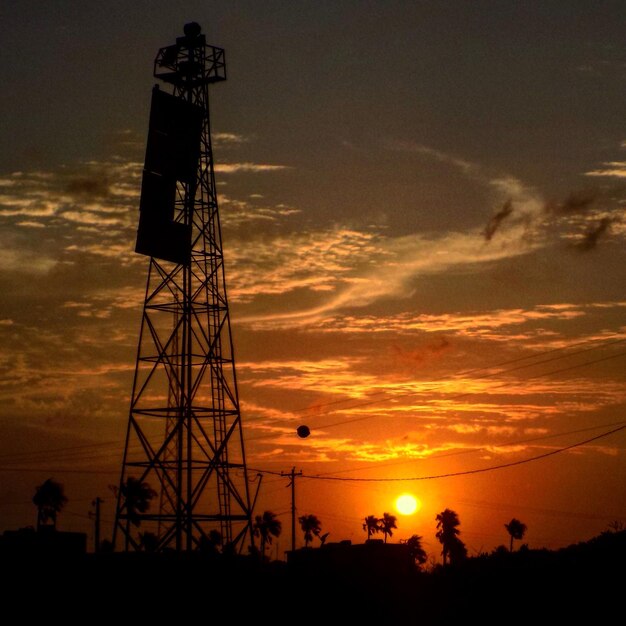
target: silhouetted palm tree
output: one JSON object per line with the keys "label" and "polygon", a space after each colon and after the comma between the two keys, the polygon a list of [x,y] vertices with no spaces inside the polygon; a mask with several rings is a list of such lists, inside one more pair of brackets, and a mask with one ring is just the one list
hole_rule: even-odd
{"label": "silhouetted palm tree", "polygon": [[198,542],[198,551],[206,553],[215,554],[219,553],[219,550],[223,543],[223,537],[220,531],[216,529],[211,529],[208,534],[201,537]]}
{"label": "silhouetted palm tree", "polygon": [[147,552],[153,553],[157,551],[159,543],[159,539],[155,533],[148,531],[139,534],[141,549]]}
{"label": "silhouetted palm tree", "polygon": [[449,548],[449,555],[450,563],[453,564],[457,563],[463,560],[467,557],[467,549],[463,541],[456,535],[451,541]]}
{"label": "silhouetted palm tree", "polygon": [[261,515],[255,516],[255,521],[253,527],[253,532],[255,537],[260,537],[261,541],[261,553],[263,560],[265,557],[265,552],[266,544],[272,544],[272,537],[277,537],[280,535],[282,528],[282,523],[272,511],[266,511]]}
{"label": "silhouetted palm tree", "polygon": [[32,500],[37,508],[37,530],[39,530],[50,521],[53,528],[56,528],[57,515],[62,509],[67,502],[67,498],[64,493],[64,489],[62,484],[50,478],[37,487]]}
{"label": "silhouetted palm tree", "polygon": [[100,544],[99,548],[99,552],[104,554],[108,554],[113,552],[113,544],[110,540],[106,539],[103,539]]}
{"label": "silhouetted palm tree", "polygon": [[387,541],[387,537],[392,535],[392,529],[397,529],[397,517],[386,512],[385,512],[380,520],[380,530],[384,533],[384,538],[385,544]]}
{"label": "silhouetted palm tree", "polygon": [[512,519],[509,523],[504,525],[506,529],[510,536],[510,546],[509,551],[512,552],[513,550],[513,539],[521,540],[523,537],[527,529],[527,526],[516,518],[512,518]]}
{"label": "silhouetted palm tree", "polygon": [[147,482],[137,479],[132,476],[128,476],[125,482],[118,487],[117,485],[109,485],[109,487],[121,504],[121,510],[126,509],[125,549],[128,550],[131,543],[135,549],[142,549],[141,535],[136,539],[131,538],[130,527],[131,524],[137,527],[141,525],[141,514],[147,512],[150,506],[151,501],[157,494],[150,486]]}
{"label": "silhouetted palm tree", "polygon": [[149,509],[151,501],[157,494],[150,486],[147,482],[129,476],[121,487],[121,496],[127,511],[127,520],[136,526],[140,526],[141,520],[141,513],[146,513]]}
{"label": "silhouetted palm tree", "polygon": [[380,532],[381,528],[379,518],[373,515],[370,515],[365,518],[363,526],[363,530],[367,531],[367,537],[369,541],[371,535]]}
{"label": "silhouetted palm tree", "polygon": [[457,562],[467,556],[467,551],[464,544],[459,538],[460,531],[456,528],[460,525],[460,522],[457,513],[447,508],[436,516],[437,528],[436,537],[442,545],[443,564],[446,565],[449,556],[451,562]]}
{"label": "silhouetted palm tree", "polygon": [[313,514],[307,514],[299,517],[298,521],[304,534],[305,548],[312,541],[314,536],[319,537],[321,530],[321,521]]}
{"label": "silhouetted palm tree", "polygon": [[427,560],[427,555],[422,546],[422,537],[416,534],[414,534],[408,539],[404,542],[407,546],[409,550],[410,557],[414,560],[415,564],[419,567],[424,564]]}

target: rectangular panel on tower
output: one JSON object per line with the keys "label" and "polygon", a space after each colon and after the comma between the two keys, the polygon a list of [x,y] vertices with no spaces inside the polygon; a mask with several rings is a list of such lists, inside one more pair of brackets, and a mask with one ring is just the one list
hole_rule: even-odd
{"label": "rectangular panel on tower", "polygon": [[190,264],[191,242],[191,224],[175,221],[176,191],[178,182],[194,186],[200,151],[200,142],[205,112],[199,107],[181,98],[161,91],[156,85],[152,93],[151,111],[140,203],[140,217],[135,251],[142,254],[184,265]]}

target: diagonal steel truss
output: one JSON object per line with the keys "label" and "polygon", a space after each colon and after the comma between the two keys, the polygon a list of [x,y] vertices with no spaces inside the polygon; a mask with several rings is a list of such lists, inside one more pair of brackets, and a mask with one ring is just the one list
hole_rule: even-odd
{"label": "diagonal steel truss", "polygon": [[[227,295],[209,119],[209,84],[225,79],[224,50],[207,45],[198,25],[186,25],[184,37],[179,37],[175,45],[160,49],[155,61],[155,77],[173,86],[172,94],[204,110],[197,175],[194,182],[177,182],[174,221],[191,226],[190,263],[179,264],[150,257],[120,484],[117,493],[114,543],[121,534],[125,551],[147,548],[149,535],[151,549],[186,551],[197,549],[219,532],[224,545],[238,552],[252,539],[250,500]],[[145,488],[132,494],[129,478]]]}

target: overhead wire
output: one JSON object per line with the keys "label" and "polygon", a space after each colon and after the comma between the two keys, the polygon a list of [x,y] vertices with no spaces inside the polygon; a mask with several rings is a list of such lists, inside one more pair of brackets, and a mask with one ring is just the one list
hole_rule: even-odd
{"label": "overhead wire", "polygon": [[[121,445],[119,441],[111,440],[109,441],[56,448],[45,450],[5,453],[0,455],[0,460],[5,459],[11,462],[20,462],[19,457],[56,453],[71,453],[81,450]],[[571,349],[573,347],[599,341],[605,341],[606,337],[601,339],[591,339],[525,356],[507,360],[493,365],[461,371],[455,377],[463,376],[471,373],[494,369],[505,365],[536,358],[544,355]],[[495,372],[489,371],[478,379],[489,378],[553,361],[571,357],[582,353],[600,349],[626,341],[626,337],[595,346],[520,366]],[[379,392],[371,395],[369,400],[355,403],[339,410],[345,410],[418,394],[423,393],[423,389],[390,396],[387,391]],[[589,361],[544,373],[537,374],[524,379],[529,380],[537,377],[548,376],[554,374],[625,355],[623,352],[596,360]],[[350,402],[350,399],[342,399],[314,405],[315,410],[337,404]],[[475,392],[465,392],[461,394],[456,394],[449,399],[459,399]],[[291,411],[291,413],[298,413],[312,410],[311,406]],[[345,420],[336,424],[324,425],[319,428],[327,428],[353,421]],[[247,418],[244,423],[249,423],[263,418]],[[90,455],[79,459],[99,458],[100,455]],[[379,400],[373,400],[373,396],[387,396]],[[436,385],[444,379],[430,381]],[[245,440],[256,440],[262,437],[252,437]],[[621,336],[618,332],[607,337]],[[329,414],[337,411],[327,411],[322,414]],[[509,382],[504,382],[501,386],[509,385]],[[367,419],[369,416],[356,419]]]}
{"label": "overhead wire", "polygon": [[360,478],[316,475],[309,475],[303,474],[302,477],[311,479],[322,480],[352,482],[402,482],[430,480],[476,474],[499,470],[532,462],[542,459],[585,445],[594,441],[599,440],[626,429],[626,424],[591,438],[534,456],[519,460],[487,467],[448,473],[433,475],[413,477]]}
{"label": "overhead wire", "polygon": [[[85,444],[81,445],[34,452],[22,452],[0,455],[0,458],[7,459],[9,463],[27,462],[29,456],[45,454],[49,452],[59,453],[64,452],[77,452],[94,448],[119,445],[119,442],[109,441],[92,444]],[[622,338],[603,344],[538,361],[524,365],[495,372],[489,372],[478,378],[489,378],[554,361],[625,342],[626,338]],[[84,474],[119,474],[119,470],[60,468],[9,467],[0,465],[0,471],[33,472],[50,472]],[[554,370],[533,375],[525,378],[527,380],[556,374],[620,357],[626,355],[626,351]],[[509,360],[496,365],[483,368],[477,368],[456,374],[459,376],[476,371],[491,370],[495,367],[530,359],[539,356],[569,349],[573,346],[586,344],[590,341],[600,341],[598,340],[589,340],[561,348],[557,348],[545,351],[539,355],[536,354]],[[423,391],[412,391],[404,394],[397,394],[387,398],[362,402],[337,410],[348,410],[406,396],[415,395]],[[622,426],[603,435],[554,451],[522,461],[512,463],[517,464],[541,458],[560,452],[611,434],[620,430],[626,426]],[[587,429],[582,429],[554,435],[550,435],[519,441],[514,443],[526,443],[537,440],[551,438],[565,434],[570,434],[594,429],[599,427],[591,427]],[[318,426],[320,428],[327,428],[372,418],[372,414],[330,424]],[[429,458],[449,456],[474,452],[483,448],[470,449],[438,455],[433,455]],[[469,470],[462,473],[472,473],[486,471],[503,467],[509,467],[510,463],[500,466],[475,470]],[[246,438],[246,442],[273,437],[275,433]],[[475,392],[465,392],[453,396],[449,399],[458,399],[470,395]],[[326,478],[320,474],[313,476],[307,476],[307,478],[332,479],[340,480],[340,477],[330,477]],[[257,471],[261,473],[281,475],[280,473],[249,468],[252,471]],[[90,455],[77,460],[87,460],[100,457]],[[502,447],[515,444],[510,442],[505,444],[499,444],[493,447]],[[508,380],[495,388],[512,384]],[[366,480],[371,481],[380,479],[344,479],[348,480]],[[329,402],[327,405],[332,405],[346,400]],[[421,477],[413,480],[420,480],[433,477]],[[413,479],[393,479],[397,480],[411,480]],[[338,412],[335,410],[324,413]],[[344,471],[359,471],[356,469]],[[9,461],[7,457],[14,457]],[[409,462],[403,459],[402,463]],[[443,477],[448,475],[436,476]]]}
{"label": "overhead wire", "polygon": [[[479,380],[494,377],[515,371],[528,368],[599,349],[626,342],[626,337],[623,337],[623,333],[615,333],[606,337],[586,340],[558,348],[554,348],[533,354],[511,359],[492,365],[464,370],[454,374],[455,378],[487,370],[485,374],[476,378]],[[367,400],[354,403],[353,399],[347,398],[318,403],[290,411],[292,414],[297,413],[316,412],[312,417],[316,417],[344,410],[375,404],[422,393],[423,390],[406,392],[402,394],[390,395],[388,391],[381,391],[370,394]],[[558,356],[495,372],[490,370],[511,364],[540,357],[545,355],[568,350],[573,347],[599,341],[605,342],[600,345],[595,345],[585,349],[571,352]],[[336,410],[320,411],[321,409],[349,402],[353,402],[350,406]],[[246,423],[262,420],[267,418],[260,417],[246,419]],[[441,378],[429,381],[430,384],[436,384],[446,380]],[[620,339],[606,342],[611,337],[620,337]],[[382,400],[377,398],[383,396]],[[445,377],[449,379],[453,377]]]}
{"label": "overhead wire", "polygon": [[[547,372],[540,373],[526,377],[522,380],[526,381],[561,373],[621,357],[626,356],[626,351],[619,353],[580,363]],[[325,415],[342,411],[348,411],[353,409],[380,403],[389,400],[393,400],[423,393],[423,390],[394,395],[382,400],[371,400],[355,403],[350,406],[325,412]],[[361,415],[361,416],[317,426],[318,429],[326,429],[366,420],[376,417],[376,415]],[[455,400],[475,394],[475,390],[449,396],[448,400]],[[255,437],[248,437],[245,441],[252,441],[274,437],[277,433],[269,433],[265,435],[259,435]],[[480,378],[489,378],[509,373],[514,370],[506,370],[486,375]],[[500,384],[493,387],[490,389],[496,389],[512,385],[510,381],[505,381]],[[565,355],[559,358],[566,358],[572,355]],[[513,368],[516,370],[521,368]]]}
{"label": "overhead wire", "polygon": [[[394,461],[383,463],[376,463],[376,469],[410,463],[426,461],[433,459],[437,459],[476,453],[484,450],[488,448],[502,448],[556,438],[579,433],[622,425],[626,425],[626,419],[621,421],[567,431],[533,437],[524,439],[520,439],[486,446],[469,448],[425,456],[401,459]],[[321,476],[325,474],[332,474],[345,473],[357,471],[363,471],[370,468],[359,467],[316,474],[316,476]]]}
{"label": "overhead wire", "polygon": [[[302,474],[300,478],[315,480],[330,480],[352,482],[393,482],[426,480],[486,472],[523,464],[538,460],[579,447],[626,429],[626,421],[621,421],[609,425],[621,425],[616,428],[591,438],[538,455],[513,462],[489,467],[437,475],[406,478],[399,477],[387,478],[353,478],[333,476],[328,475],[352,471],[363,471],[370,468],[355,468],[347,470],[340,470],[333,472],[313,474]],[[494,448],[505,447],[522,443],[594,430],[600,427],[590,427],[561,433],[533,438],[524,441],[512,442],[490,446]],[[456,453],[433,455],[425,459],[401,460],[401,464],[418,460],[427,460],[466,453],[470,451],[460,451]],[[285,475],[278,471],[255,468],[248,468],[259,473],[280,476]],[[480,451],[485,447],[472,449],[471,452]],[[393,465],[397,463],[390,463],[385,466]],[[377,464],[376,469],[382,466]]]}
{"label": "overhead wire", "polygon": [[[561,373],[616,358],[626,356],[626,351],[617,354],[573,365],[548,372],[545,372],[529,376],[523,379],[525,381]],[[319,426],[318,428],[329,428],[354,422],[369,419],[375,416],[367,415],[356,418]],[[452,396],[448,400],[455,400],[472,395],[477,392],[470,391]],[[347,407],[347,411],[354,408],[359,408],[373,404],[376,404],[380,401],[373,401]],[[404,394],[394,395],[390,400],[417,394],[423,392],[411,392]],[[510,386],[510,381],[506,381],[492,388],[500,388]],[[503,374],[514,370],[505,370],[507,371],[495,373],[494,376]],[[486,375],[480,378],[492,377]],[[513,368],[516,370],[521,368]]]}

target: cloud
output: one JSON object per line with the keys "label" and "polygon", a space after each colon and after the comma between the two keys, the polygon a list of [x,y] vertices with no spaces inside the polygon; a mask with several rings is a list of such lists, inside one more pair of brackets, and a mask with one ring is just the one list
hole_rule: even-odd
{"label": "cloud", "polygon": [[[549,219],[545,222],[544,227],[554,232],[562,239],[566,240],[569,246],[581,252],[587,252],[596,248],[600,240],[604,238],[611,230],[615,236],[623,236],[624,232],[623,221],[623,205],[615,197],[615,190],[605,190],[601,193],[597,190],[586,189],[571,193],[562,202],[548,201],[545,206],[545,212]],[[601,208],[597,206],[601,203]]]}
{"label": "cloud", "polygon": [[[218,201],[221,208],[226,209],[221,214],[221,220],[224,225],[233,228],[237,227],[244,223],[259,222],[276,222],[292,215],[299,214],[301,210],[281,204],[274,206],[261,205],[244,200],[240,200],[232,198],[223,194],[219,194]],[[254,200],[258,200],[264,197],[255,193],[249,196]]]}
{"label": "cloud", "polygon": [[598,196],[598,192],[594,190],[582,190],[571,193],[563,202],[549,201],[545,204],[545,209],[547,213],[566,215],[575,214],[580,214],[585,212],[592,208]]}
{"label": "cloud", "polygon": [[[409,234],[395,237],[369,231],[351,230],[351,237],[360,232],[361,240],[354,254],[331,259],[328,254],[330,241],[346,229],[280,235],[273,239],[258,239],[245,242],[246,253],[237,252],[233,280],[235,297],[240,301],[250,302],[260,295],[276,295],[305,290],[318,296],[299,300],[308,304],[295,311],[292,305],[270,314],[247,314],[239,320],[256,328],[314,326],[335,312],[369,305],[382,300],[400,300],[411,296],[420,277],[448,272],[477,273],[499,261],[525,255],[554,246],[564,240],[581,239],[581,227],[588,227],[578,247],[590,250],[608,230],[608,224],[594,208],[598,194],[591,190],[574,191],[560,201],[548,201],[538,192],[513,176],[488,176],[480,166],[425,146],[397,141],[391,149],[416,152],[453,166],[482,185],[502,203],[485,228],[437,234]],[[253,219],[251,207],[241,205],[243,219]],[[276,214],[259,212],[255,219],[275,220]],[[612,230],[618,235],[622,232],[616,225]],[[592,220],[601,221],[589,229]]]}
{"label": "cloud", "polygon": [[106,175],[94,175],[90,176],[80,176],[70,179],[65,187],[65,191],[71,195],[82,197],[87,197],[104,198],[110,195],[111,182]]}
{"label": "cloud", "polygon": [[263,164],[247,162],[242,162],[240,163],[219,163],[215,164],[214,169],[216,173],[229,174],[243,172],[249,172],[254,173],[286,170],[292,168],[289,166],[274,164]]}
{"label": "cloud", "polygon": [[390,349],[398,361],[405,363],[411,366],[431,361],[451,349],[452,343],[444,336],[439,336],[433,340],[417,348],[409,349],[400,344],[393,344]]}
{"label": "cloud", "polygon": [[585,176],[596,177],[603,177],[626,178],[626,162],[620,161],[604,162],[602,168],[585,172]]}
{"label": "cloud", "polygon": [[444,152],[425,145],[406,140],[395,140],[387,142],[386,147],[393,150],[408,152],[419,154],[432,158],[442,163],[450,165],[460,170],[467,175],[474,174],[478,175],[480,170],[479,166],[469,161]]}
{"label": "cloud", "polygon": [[21,221],[16,223],[17,226],[27,228],[45,228],[45,224],[39,222],[24,220],[26,221]]}
{"label": "cloud", "polygon": [[[463,313],[419,314],[408,312],[391,315],[338,315],[323,317],[311,325],[298,328],[313,333],[336,334],[342,336],[363,334],[370,337],[379,336],[385,337],[385,341],[400,343],[408,336],[413,341],[424,337],[420,333],[438,333],[433,340],[434,345],[440,336],[451,345],[431,356],[444,356],[448,350],[454,349],[454,354],[464,350],[460,340],[480,340],[484,349],[488,342],[532,350],[562,349],[582,342],[597,345],[626,337],[626,327],[615,327],[611,320],[621,320],[621,311],[626,305],[622,302],[605,302],[601,303],[554,305],[539,305],[525,309],[506,309],[491,311],[470,311]],[[599,325],[608,324],[610,329],[589,333],[577,333],[582,322],[586,324]],[[278,322],[254,323],[255,328],[282,328],[282,323]],[[288,328],[293,326],[292,320],[285,323]]]}
{"label": "cloud", "polygon": [[[493,214],[483,232],[486,242],[490,242],[496,232],[500,231],[505,220],[511,226],[523,226],[522,236],[528,239],[539,236],[547,243],[551,234],[559,239],[569,239],[573,237],[581,237],[579,233],[571,233],[572,228],[576,228],[576,224],[571,222],[570,218],[592,212],[599,197],[598,191],[589,189],[572,192],[562,201],[544,200],[539,193],[526,186],[516,178],[508,175],[496,177],[491,176],[480,165],[423,145],[404,141],[387,144],[393,149],[422,154],[438,161],[454,167],[470,179],[494,189],[507,199],[504,205]],[[607,162],[602,169],[586,172],[586,176],[599,176],[626,177],[626,162]],[[606,233],[608,227],[599,225],[597,237],[593,228],[584,234],[579,249],[592,249],[597,243],[600,235]]]}
{"label": "cloud", "polygon": [[[300,281],[294,281],[294,267],[281,263],[284,272],[293,275],[291,280],[279,281],[274,292],[280,293],[296,287],[316,286],[331,293],[322,303],[299,311],[283,312],[262,316],[246,316],[238,320],[244,323],[277,323],[283,327],[305,323],[314,323],[330,313],[346,308],[363,307],[383,299],[404,299],[412,294],[414,282],[421,276],[457,271],[479,271],[492,262],[525,254],[539,247],[540,243],[523,240],[523,226],[517,225],[502,233],[497,245],[486,247],[478,230],[461,233],[452,232],[436,237],[427,238],[417,234],[397,237],[374,237],[370,234],[351,232],[352,237],[363,246],[353,252],[348,245],[344,251],[347,255],[333,259],[334,263],[328,264],[328,258],[309,255],[302,257],[304,275]],[[249,294],[266,290],[255,273],[255,285],[248,288]],[[325,234],[315,235],[316,246],[326,247]],[[291,250],[299,250],[298,246],[290,245]]]}
{"label": "cloud", "polygon": [[355,357],[344,359],[325,359],[316,361],[304,360],[291,361],[289,360],[273,361],[239,362],[237,365],[238,370],[247,370],[255,372],[265,372],[290,371],[302,373],[317,373],[325,371],[332,371],[332,372],[349,370],[352,365],[362,362],[362,359]]}
{"label": "cloud", "polygon": [[46,218],[94,223],[111,224],[111,218],[103,217],[99,219],[98,214],[118,214],[117,220],[127,226],[131,225],[130,215],[137,202],[139,191],[141,166],[135,162],[113,161],[82,163],[71,168],[61,167],[52,172],[42,172],[14,173],[4,181],[12,184],[0,186],[0,218],[23,216],[33,219],[26,220],[30,228],[35,223],[50,224],[50,220]]}
{"label": "cloud", "polygon": [[612,219],[605,217],[587,230],[579,241],[573,244],[573,247],[582,252],[587,252],[596,248],[598,241],[608,233],[612,223]]}
{"label": "cloud", "polygon": [[504,219],[511,215],[513,208],[512,200],[509,198],[500,210],[491,217],[485,229],[484,234],[486,240],[490,241],[500,226],[500,225]]}
{"label": "cloud", "polygon": [[306,288],[315,293],[333,291],[337,285],[351,280],[350,275],[358,267],[368,264],[377,252],[375,237],[372,233],[340,228],[323,231],[298,232],[273,236],[261,235],[240,242],[232,241],[228,259],[230,287],[229,293],[233,299],[242,302],[249,302],[258,296],[283,294]]}
{"label": "cloud", "polygon": [[216,132],[211,134],[211,139],[214,145],[238,145],[249,142],[251,139],[240,134],[225,132]]}
{"label": "cloud", "polygon": [[37,258],[36,262],[14,260],[13,265],[19,264],[24,268],[48,270],[57,263],[67,262],[79,255],[84,266],[84,255],[106,256],[111,261],[118,260],[121,266],[134,263],[133,254],[141,171],[141,163],[114,158],[107,161],[89,161],[70,166],[62,166],[50,172],[16,172],[4,178],[11,183],[0,186],[0,219],[6,232],[29,232],[28,236],[19,240],[20,250],[9,253],[15,259],[27,257]]}
{"label": "cloud", "polygon": [[96,225],[105,227],[112,226],[121,226],[128,222],[120,218],[103,216],[100,211],[71,210],[59,212],[57,215],[67,221],[83,224]]}
{"label": "cloud", "polygon": [[138,287],[129,286],[123,287],[102,288],[95,290],[85,295],[79,300],[68,300],[63,303],[62,308],[71,310],[80,317],[109,318],[115,310],[133,310],[141,308],[143,304],[145,289]]}
{"label": "cloud", "polygon": [[16,240],[10,240],[3,236],[0,240],[0,267],[4,273],[9,273],[37,275],[44,275],[49,273],[58,263],[57,259],[44,252],[35,250],[30,250],[25,247],[20,245]]}

